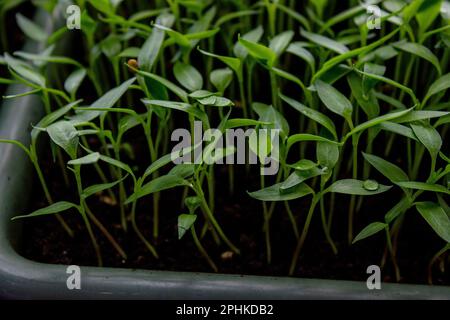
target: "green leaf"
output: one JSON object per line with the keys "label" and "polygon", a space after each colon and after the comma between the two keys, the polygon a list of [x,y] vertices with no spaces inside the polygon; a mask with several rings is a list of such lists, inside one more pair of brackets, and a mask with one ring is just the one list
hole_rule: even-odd
{"label": "green leaf", "polygon": [[153,105],[168,108],[177,110],[185,112],[192,115],[200,120],[205,123],[208,123],[208,118],[206,113],[200,109],[190,104],[177,102],[157,100],[153,100],[143,99],[143,103],[147,105]]}
{"label": "green leaf", "polygon": [[279,183],[272,186],[253,192],[247,192],[251,197],[261,201],[287,201],[292,200],[306,196],[315,193],[307,184],[303,183],[292,188],[287,192],[281,192],[280,188],[282,185],[282,183]]}
{"label": "green leaf", "polygon": [[329,170],[329,173],[335,167],[339,159],[339,147],[335,144],[324,142],[319,141],[317,144],[316,149],[316,153],[317,159],[320,165]]}
{"label": "green leaf", "polygon": [[93,185],[83,190],[82,194],[81,195],[82,198],[86,199],[91,196],[106,190],[112,189],[114,187],[125,180],[128,176],[128,175],[121,179],[111,183]]}
{"label": "green leaf", "polygon": [[239,127],[253,126],[264,125],[270,124],[271,123],[255,120],[251,119],[247,119],[243,118],[244,119],[238,118],[233,118],[235,119],[230,119],[226,121],[225,129],[231,129]]}
{"label": "green leaf", "polygon": [[416,207],[422,216],[438,235],[448,243],[450,243],[450,220],[445,212],[438,204],[431,202],[419,202],[421,203],[416,203]]}
{"label": "green leaf", "polygon": [[393,221],[403,213],[411,207],[411,201],[408,197],[404,197],[393,207],[385,214],[385,220],[387,224],[391,223]]}
{"label": "green leaf", "polygon": [[444,91],[450,88],[450,73],[448,73],[442,76],[432,83],[429,89],[423,102],[423,105],[425,105],[429,98],[434,95],[442,91]]}
{"label": "green leaf", "polygon": [[34,70],[30,66],[25,63],[10,56],[6,52],[4,56],[9,68],[19,77],[41,88],[46,88],[46,81],[45,77]]}
{"label": "green leaf", "polygon": [[450,194],[450,190],[441,185],[435,184],[423,183],[425,182],[406,181],[408,182],[397,182],[398,185],[402,187],[411,189],[427,191],[441,193]]}
{"label": "green leaf", "polygon": [[52,141],[57,145],[66,151],[72,159],[76,158],[79,140],[78,132],[77,131],[73,124],[68,121],[60,121],[55,123],[48,126],[47,131]]}
{"label": "green leaf", "polygon": [[279,94],[280,98],[305,116],[317,122],[323,126],[332,134],[335,139],[337,139],[337,135],[335,126],[332,120],[328,117],[320,112],[305,106],[299,102],[280,93]]}
{"label": "green leaf", "polygon": [[433,23],[438,16],[441,8],[442,0],[428,0],[423,2],[415,16],[416,19],[419,25],[420,33],[424,33]]}
{"label": "green leaf", "polygon": [[405,181],[409,181],[408,175],[400,168],[394,164],[385,160],[384,159],[374,155],[363,153],[363,156],[367,162],[368,162],[392,182],[395,183]]}
{"label": "green leaf", "polygon": [[343,54],[349,52],[349,49],[344,45],[336,41],[321,35],[313,33],[307,31],[302,29],[301,31],[301,35],[310,41],[318,45],[326,48],[339,54]]}
{"label": "green leaf", "polygon": [[357,126],[348,133],[346,135],[343,140],[345,142],[348,138],[357,133],[373,127],[389,121],[392,120],[399,118],[405,115],[413,110],[413,108],[409,108],[411,109],[403,110],[398,112],[394,112],[383,115],[370,120],[361,124]]}
{"label": "green leaf", "polygon": [[290,136],[287,141],[287,149],[290,149],[293,144],[298,142],[309,141],[313,141],[330,143],[336,145],[340,145],[340,143],[328,139],[320,136],[309,134],[295,134],[291,136]]}
{"label": "green leaf", "polygon": [[244,38],[239,38],[239,42],[248,52],[252,57],[263,62],[265,64],[270,68],[273,67],[274,64],[277,57],[275,52],[271,49],[263,45],[243,39]]}
{"label": "green leaf", "polygon": [[[255,42],[259,42],[264,32],[263,26],[259,25],[258,27],[248,32],[242,36],[242,38],[248,41]],[[240,59],[245,60],[248,54],[248,53],[247,49],[238,42],[235,45],[233,49],[234,55]]]}
{"label": "green leaf", "polygon": [[279,129],[281,137],[285,137],[289,135],[289,125],[283,115],[272,106],[260,103],[252,103],[252,107],[259,117],[259,121],[270,123],[270,125],[263,125],[263,127],[273,129]]}
{"label": "green leaf", "polygon": [[64,83],[64,87],[65,89],[70,95],[74,96],[78,90],[78,89],[86,76],[87,73],[85,69],[77,69],[68,76]]}
{"label": "green leaf", "polygon": [[118,160],[109,157],[104,155],[100,155],[100,160],[105,162],[111,165],[121,169],[123,170],[129,174],[134,178],[135,176],[132,169],[126,164]]}
{"label": "green leaf", "polygon": [[131,196],[127,200],[124,204],[128,204],[138,199],[148,195],[176,187],[181,186],[190,186],[190,183],[181,177],[174,175],[167,175],[156,178],[143,186],[139,189]]}
{"label": "green leaf", "polygon": [[436,158],[441,148],[442,144],[442,139],[438,131],[429,124],[421,123],[412,123],[411,126],[412,129],[419,140],[427,149],[431,155],[432,158]]}
{"label": "green leaf", "polygon": [[426,47],[417,43],[405,42],[401,42],[393,45],[396,48],[417,56],[422,58],[433,64],[434,66],[437,70],[440,76],[442,72],[440,65],[439,59]]}
{"label": "green leaf", "polygon": [[174,67],[174,74],[177,81],[181,84],[187,89],[192,92],[198,90],[200,90],[203,86],[203,80],[202,76],[198,70],[191,65],[186,64],[181,62],[177,62]]}
{"label": "green leaf", "polygon": [[198,217],[194,214],[180,214],[178,218],[178,239],[180,240],[188,230],[192,227]]}
{"label": "green leaf", "polygon": [[[134,82],[135,82],[136,78],[131,78],[123,83],[119,86],[111,90],[106,93],[91,105],[92,108],[100,108],[100,109],[113,107],[125,93]],[[103,111],[83,111],[74,116],[69,118],[73,124],[77,124],[91,121],[100,115]]]}
{"label": "green leaf", "polygon": [[241,61],[237,58],[230,57],[218,55],[211,53],[205,51],[199,48],[198,47],[198,51],[207,56],[209,56],[217,59],[224,63],[234,71],[241,80],[242,77],[242,70]]}
{"label": "green leaf", "polygon": [[269,47],[275,54],[278,57],[285,51],[289,44],[292,40],[294,36],[294,32],[292,30],[288,30],[281,33],[277,35],[273,38],[270,40]]}
{"label": "green leaf", "polygon": [[47,33],[38,25],[21,14],[19,13],[17,14],[16,15],[16,20],[18,25],[25,35],[34,40],[38,42],[43,42],[47,40]]}
{"label": "green leaf", "polygon": [[398,134],[413,140],[418,141],[412,129],[403,125],[387,121],[380,124],[379,127],[384,130]]}
{"label": "green leaf", "polygon": [[352,242],[352,244],[369,237],[385,229],[388,225],[384,223],[380,222],[373,222],[367,226],[356,236]]}
{"label": "green leaf", "polygon": [[289,193],[291,188],[295,187],[300,184],[311,178],[321,175],[325,174],[327,173],[327,169],[320,169],[316,167],[314,167],[308,170],[294,171],[285,181],[281,183],[280,188],[280,192],[284,194],[284,193],[288,192]]}
{"label": "green leaf", "polygon": [[351,117],[353,109],[351,102],[340,92],[330,85],[320,80],[315,81],[315,86],[320,99],[330,111],[342,116],[348,121]]}
{"label": "green leaf", "polygon": [[411,122],[430,119],[433,118],[440,118],[446,116],[450,114],[450,112],[436,111],[413,111],[401,117],[394,120],[396,123],[400,123]]}
{"label": "green leaf", "polygon": [[377,99],[371,90],[365,94],[363,88],[363,82],[361,78],[355,73],[351,73],[347,78],[349,84],[351,89],[352,94],[356,100],[368,117],[370,119],[375,117],[379,115],[380,109]]}
{"label": "green leaf", "polygon": [[19,219],[26,218],[41,216],[55,214],[74,208],[77,208],[79,211],[79,207],[75,204],[67,202],[57,202],[45,208],[44,208],[37,210],[30,214],[13,217],[11,220],[15,220]]}
{"label": "green leaf", "polygon": [[370,195],[374,195],[382,193],[387,191],[393,187],[391,186],[387,186],[379,184],[377,190],[367,190],[364,186],[365,181],[358,180],[354,179],[342,179],[344,180],[339,180],[334,183],[328,188],[324,192],[340,193],[342,194],[359,195],[363,196]]}
{"label": "green leaf", "polygon": [[[18,51],[13,54],[24,59],[31,61],[36,64],[36,62],[47,62],[59,64],[65,64],[72,65],[76,66],[80,68],[84,67],[77,61],[73,59],[67,57],[61,56],[53,56],[46,54],[46,52],[39,54],[35,54],[27,52]],[[50,49],[51,52],[53,47],[53,45]]]}
{"label": "green leaf", "polygon": [[230,85],[233,78],[233,74],[231,69],[227,68],[223,68],[221,69],[217,69],[212,71],[210,75],[210,81],[219,92],[224,93],[227,87]]}
{"label": "green leaf", "polygon": [[166,79],[155,74],[150,73],[144,71],[136,70],[137,73],[142,76],[151,80],[153,80],[162,85],[171,91],[181,99],[182,101],[187,102],[188,100],[188,95],[186,91],[181,88],[170,81]]}
{"label": "green leaf", "polygon": [[82,100],[78,100],[76,101],[71,103],[47,115],[39,121],[39,123],[32,129],[31,133],[32,141],[36,141],[37,138],[42,128],[46,128],[53,123],[66,114],[74,107],[79,104]]}
{"label": "green leaf", "polygon": [[127,47],[129,48],[125,48],[118,56],[118,57],[123,58],[134,58],[138,57],[141,51],[141,48],[135,47]]}
{"label": "green leaf", "polygon": [[295,43],[291,43],[288,47],[286,51],[297,56],[306,61],[311,68],[313,75],[315,72],[315,59],[311,52],[304,48],[300,42],[293,42]]}
{"label": "green leaf", "polygon": [[[145,42],[140,51],[138,55],[139,68],[144,71],[151,72],[157,60],[164,40],[165,34],[164,30],[157,28],[153,28],[152,32]],[[171,27],[174,21],[173,15],[165,13],[162,13],[156,20],[156,24],[161,25],[168,27]]]}
{"label": "green leaf", "polygon": [[86,165],[96,163],[100,160],[100,154],[97,152],[95,152],[74,160],[69,161],[68,164],[71,165],[75,166],[76,165]]}

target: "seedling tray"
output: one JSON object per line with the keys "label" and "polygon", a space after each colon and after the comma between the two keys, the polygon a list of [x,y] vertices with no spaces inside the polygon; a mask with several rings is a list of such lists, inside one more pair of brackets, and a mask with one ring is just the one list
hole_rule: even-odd
{"label": "seedling tray", "polygon": [[[39,263],[26,259],[20,255],[21,222],[11,223],[10,218],[26,211],[33,186],[29,178],[33,176],[29,160],[23,152],[14,146],[1,144],[0,149],[0,297],[8,299],[181,299],[185,300],[202,299],[381,299],[450,299],[450,287],[397,284],[382,284],[381,290],[369,290],[364,282],[268,277],[180,272],[174,272],[88,267],[81,266],[81,289],[69,290],[66,283],[69,276],[66,265],[56,265]],[[39,98],[35,96],[28,96],[17,100],[5,102],[0,109],[0,136],[21,141],[26,145],[29,141],[30,131],[30,123],[36,123],[44,113]],[[36,20],[45,22],[47,28],[51,30],[56,18],[39,11]],[[24,91],[19,85],[13,85],[8,90],[8,95]],[[26,44],[28,50],[41,48],[35,43]]]}

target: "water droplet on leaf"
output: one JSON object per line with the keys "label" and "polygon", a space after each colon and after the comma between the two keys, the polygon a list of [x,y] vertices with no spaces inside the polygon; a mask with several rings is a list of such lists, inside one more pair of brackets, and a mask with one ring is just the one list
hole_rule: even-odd
{"label": "water droplet on leaf", "polygon": [[375,191],[379,189],[379,185],[377,181],[373,180],[365,180],[363,184],[364,189],[368,190],[369,191]]}

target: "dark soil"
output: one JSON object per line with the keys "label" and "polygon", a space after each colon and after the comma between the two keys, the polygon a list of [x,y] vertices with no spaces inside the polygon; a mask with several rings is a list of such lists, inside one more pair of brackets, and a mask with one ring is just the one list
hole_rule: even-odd
{"label": "dark soil", "polygon": [[[293,232],[282,203],[277,204],[271,223],[272,253],[272,263],[267,265],[262,227],[262,203],[252,199],[245,193],[259,188],[252,177],[259,177],[255,167],[247,176],[244,166],[235,166],[237,181],[234,196],[229,196],[226,166],[216,166],[216,216],[228,236],[241,250],[241,255],[224,260],[220,256],[229,249],[224,245],[217,246],[208,232],[202,242],[222,273],[283,276],[287,274],[296,242]],[[120,228],[119,209],[103,203],[100,196],[91,198],[89,205],[96,216],[119,242],[128,255],[128,259],[124,261],[101,233],[94,229],[101,247],[105,266],[159,270],[210,272],[210,268],[195,246],[189,233],[180,241],[177,236],[177,216],[187,211],[181,207],[181,188],[161,194],[160,236],[156,244],[160,259],[154,258],[131,229],[126,233]],[[347,224],[348,196],[337,197],[332,230],[332,236],[340,252],[335,256],[325,238],[322,228],[319,209],[315,214],[295,275],[299,277],[366,281],[367,277],[366,270],[369,265],[380,265],[386,244],[384,232],[351,246],[347,244]],[[39,262],[95,266],[97,261],[81,218],[76,212],[68,212],[63,216],[76,233],[75,238],[70,239],[53,216],[25,220],[23,251],[25,257]],[[398,243],[398,259],[403,283],[427,284],[427,266],[433,255],[444,245],[415,210],[406,212]],[[384,195],[365,198],[361,211],[357,213],[355,228],[356,233],[369,223],[375,221],[382,221],[384,214],[400,197],[400,192],[394,199]],[[45,167],[46,174],[53,182],[52,189],[56,199],[76,201],[76,192],[71,188],[66,188],[62,182],[60,170],[56,165]],[[146,197],[139,202],[138,213],[138,224],[146,237],[151,240],[152,220],[152,197]],[[311,199],[304,200],[291,202],[292,209],[297,219],[301,231]],[[436,266],[433,273],[433,284],[450,285],[450,273],[442,273]],[[389,258],[383,270],[383,280],[389,282],[396,281]],[[36,190],[31,209],[46,207],[42,193]],[[85,167],[85,185],[97,183],[93,178],[96,174]],[[196,223],[196,230],[200,232],[202,224]],[[41,189],[36,185],[35,190]]]}

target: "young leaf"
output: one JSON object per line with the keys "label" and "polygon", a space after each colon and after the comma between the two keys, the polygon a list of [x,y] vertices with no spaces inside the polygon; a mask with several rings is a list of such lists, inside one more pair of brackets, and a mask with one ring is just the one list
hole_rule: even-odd
{"label": "young leaf", "polygon": [[450,73],[448,73],[439,78],[434,82],[432,84],[429,89],[423,102],[424,107],[425,106],[430,97],[442,91],[444,91],[450,88]]}
{"label": "young leaf", "polygon": [[77,131],[73,124],[67,121],[60,121],[51,125],[47,128],[47,132],[54,143],[66,151],[72,159],[76,158],[79,140],[78,132]]}
{"label": "young leaf", "polygon": [[66,211],[72,208],[77,208],[78,210],[78,206],[75,204],[67,202],[57,202],[45,208],[44,208],[37,210],[30,214],[26,215],[22,215],[14,217],[10,220],[15,220],[19,219],[26,218],[41,216],[55,214]]}
{"label": "young leaf", "polygon": [[313,33],[307,31],[302,29],[300,34],[310,41],[318,45],[326,48],[339,54],[343,54],[349,52],[349,49],[344,45],[336,41],[321,35]]}
{"label": "young leaf", "polygon": [[147,105],[151,106],[152,105],[168,108],[183,111],[187,113],[192,115],[200,120],[205,123],[208,123],[208,118],[206,113],[200,109],[190,104],[184,103],[175,102],[158,100],[153,100],[143,99],[142,102]]}
{"label": "young leaf", "polygon": [[330,111],[342,116],[348,121],[351,117],[353,109],[351,102],[340,92],[330,85],[320,80],[315,81],[315,86],[320,99]]}
{"label": "young leaf", "polygon": [[81,196],[85,199],[93,195],[101,192],[107,190],[111,189],[117,185],[125,180],[128,176],[127,174],[126,176],[121,179],[111,183],[93,185],[83,190]]}
{"label": "young leaf", "polygon": [[16,16],[16,20],[18,25],[20,28],[24,33],[26,35],[30,38],[38,42],[42,42],[46,41],[47,37],[47,33],[38,25],[21,14],[19,12]]}
{"label": "young leaf", "polygon": [[393,187],[391,186],[387,186],[379,184],[378,185],[376,190],[369,190],[365,185],[366,181],[362,181],[353,179],[342,179],[344,180],[339,180],[334,183],[328,188],[324,192],[329,192],[345,194],[356,195],[360,195],[362,196],[379,194],[387,191]]}
{"label": "young leaf", "polygon": [[[158,57],[164,40],[165,34],[164,30],[157,28],[153,28],[151,35],[147,39],[141,49],[138,56],[139,68],[144,71],[151,72],[156,61]],[[174,16],[170,14],[162,13],[156,20],[156,24],[161,25],[168,27],[171,27],[174,21]]]}
{"label": "young leaf", "polygon": [[384,229],[388,226],[386,223],[378,222],[373,222],[367,226],[356,236],[352,242],[352,244],[369,237],[375,234]]}
{"label": "young leaf", "polygon": [[271,49],[263,45],[243,39],[244,38],[239,38],[239,43],[248,51],[251,56],[258,60],[260,60],[264,63],[270,68],[273,67],[274,64],[277,57],[275,52]]}
{"label": "young leaf", "polygon": [[300,42],[294,42],[289,45],[286,51],[297,56],[306,61],[311,68],[313,75],[315,72],[315,59],[311,52],[304,48]]}
{"label": "young leaf", "polygon": [[302,183],[311,178],[321,175],[325,174],[327,171],[327,169],[320,169],[316,167],[312,167],[314,168],[307,170],[296,171],[291,174],[285,181],[281,183],[280,190],[281,194],[282,193],[290,192],[290,189]]}
{"label": "young leaf", "polygon": [[41,129],[46,128],[50,125],[52,124],[67,113],[73,108],[81,102],[83,100],[78,100],[76,101],[71,103],[47,115],[39,121],[39,123],[32,129],[31,133],[32,141],[36,141],[37,138]]}
{"label": "young leaf", "polygon": [[[243,35],[242,38],[248,41],[255,42],[259,42],[264,32],[264,30],[262,26],[261,25],[256,28]],[[238,41],[233,48],[234,55],[240,59],[241,60],[245,60],[248,54],[248,52]]]}
{"label": "young leaf", "polygon": [[187,181],[181,177],[174,175],[166,175],[157,178],[151,181],[143,186],[139,189],[131,196],[127,200],[124,204],[128,204],[136,200],[145,196],[165,190],[180,186],[190,186],[191,184]]}
{"label": "young leaf", "polygon": [[46,85],[46,81],[45,77],[34,70],[30,66],[25,63],[10,56],[6,52],[4,56],[9,68],[19,77],[43,89]]}
{"label": "young leaf", "polygon": [[331,171],[336,165],[339,159],[339,147],[336,145],[331,143],[319,141],[317,143],[316,149],[316,153],[317,159],[319,163],[322,167],[327,168],[331,173]]}
{"label": "young leaf", "polygon": [[207,56],[209,56],[217,59],[223,62],[224,63],[234,71],[237,75],[240,80],[242,77],[242,70],[241,61],[237,58],[230,57],[217,55],[212,53],[207,52],[199,48],[198,47],[198,51]]}
{"label": "young leaf", "polygon": [[438,58],[426,47],[417,43],[405,42],[399,42],[401,43],[394,44],[394,47],[422,58],[434,65],[434,66],[437,70],[440,76],[442,73],[440,63]]}
{"label": "young leaf", "polygon": [[284,201],[293,200],[314,193],[314,192],[307,184],[303,183],[296,186],[288,190],[288,192],[281,192],[280,187],[282,186],[282,182],[254,192],[247,192],[251,197],[263,201]]}
{"label": "young leaf", "polygon": [[67,92],[72,96],[75,96],[76,93],[81,84],[86,76],[87,72],[83,67],[82,69],[78,69],[71,73],[67,78],[64,83],[64,87]]}
{"label": "young leaf", "polygon": [[364,92],[362,79],[355,73],[350,73],[347,79],[351,89],[352,93],[356,100],[368,117],[370,119],[371,119],[379,115],[380,109],[377,98],[375,96],[372,91],[369,91],[365,94]]}
{"label": "young leaf", "polygon": [[[100,109],[113,107],[135,81],[137,78],[131,78],[123,83],[119,86],[111,90],[106,93],[91,105],[92,108]],[[91,121],[100,115],[103,111],[83,111],[74,116],[69,118],[73,124],[77,124]]]}
{"label": "young leaf", "polygon": [[335,139],[337,139],[337,135],[334,123],[330,118],[316,110],[309,108],[305,106],[299,102],[280,93],[279,94],[280,98],[305,116],[317,122],[323,126],[332,134]]}
{"label": "young leaf", "polygon": [[410,125],[412,129],[419,140],[427,149],[430,153],[432,158],[436,158],[441,148],[442,144],[442,139],[437,130],[428,124],[420,123],[415,123]]}
{"label": "young leaf", "polygon": [[392,182],[395,183],[405,181],[409,181],[408,175],[399,167],[377,156],[365,153],[363,153],[363,157],[374,167]]}
{"label": "young leaf", "polygon": [[450,190],[442,185],[425,183],[423,182],[407,181],[405,182],[397,182],[398,185],[402,187],[411,189],[427,191],[433,192],[440,193],[450,194]]}
{"label": "young leaf", "polygon": [[448,243],[450,243],[450,220],[445,212],[438,204],[431,202],[419,202],[421,203],[416,203],[416,207],[422,216],[438,235]]}
{"label": "young leaf", "polygon": [[210,81],[219,92],[224,93],[227,87],[230,85],[233,78],[233,74],[231,69],[227,68],[223,68],[221,69],[217,69],[212,71],[210,75]]}
{"label": "young leaf", "polygon": [[269,47],[275,54],[278,57],[285,51],[294,36],[294,32],[292,30],[288,30],[281,33],[277,35],[272,39],[271,40],[269,44]]}
{"label": "young leaf", "polygon": [[98,162],[100,158],[100,154],[98,152],[94,152],[85,156],[68,162],[68,165],[74,165],[72,166],[79,165],[86,165],[96,163]]}
{"label": "young leaf", "polygon": [[177,62],[174,67],[174,75],[178,82],[191,92],[202,89],[203,85],[203,79],[199,71],[191,65],[186,64],[181,62]]}
{"label": "young leaf", "polygon": [[192,227],[198,217],[194,214],[180,214],[178,218],[178,239],[180,240],[188,230]]}

